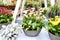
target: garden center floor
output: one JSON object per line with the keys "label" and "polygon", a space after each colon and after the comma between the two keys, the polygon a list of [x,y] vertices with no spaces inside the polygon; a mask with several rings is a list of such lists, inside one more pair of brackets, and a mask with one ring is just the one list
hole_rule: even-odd
{"label": "garden center floor", "polygon": [[[39,35],[35,37],[29,37],[25,35],[23,31],[22,30],[22,34],[21,32],[16,39],[17,40],[50,40],[50,38],[49,38],[47,30],[44,28],[43,27]],[[17,21],[19,24],[20,21],[18,17]],[[4,38],[0,37],[0,40],[4,40]]]}

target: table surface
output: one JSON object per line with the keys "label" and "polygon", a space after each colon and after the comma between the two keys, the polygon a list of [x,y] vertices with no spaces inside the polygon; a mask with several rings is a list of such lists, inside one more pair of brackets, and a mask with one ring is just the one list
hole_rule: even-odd
{"label": "table surface", "polygon": [[[29,37],[25,35],[23,31],[22,30],[22,34],[21,32],[17,37],[16,40],[50,40],[50,38],[46,29],[44,28],[43,27],[39,35],[35,37]],[[17,21],[20,25],[20,19],[18,17]],[[5,39],[0,36],[0,40],[4,40]]]}

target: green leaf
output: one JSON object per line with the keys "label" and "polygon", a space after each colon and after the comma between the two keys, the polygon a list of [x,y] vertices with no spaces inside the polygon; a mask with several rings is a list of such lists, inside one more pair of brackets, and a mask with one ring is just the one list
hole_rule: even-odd
{"label": "green leaf", "polygon": [[26,28],[26,32],[28,29],[30,28]]}
{"label": "green leaf", "polygon": [[58,33],[55,33],[56,36],[58,36]]}
{"label": "green leaf", "polygon": [[37,27],[37,31],[41,28]]}
{"label": "green leaf", "polygon": [[5,23],[13,20],[13,15],[11,14],[12,15],[8,14],[10,15],[6,15],[2,13],[0,16],[0,23]]}

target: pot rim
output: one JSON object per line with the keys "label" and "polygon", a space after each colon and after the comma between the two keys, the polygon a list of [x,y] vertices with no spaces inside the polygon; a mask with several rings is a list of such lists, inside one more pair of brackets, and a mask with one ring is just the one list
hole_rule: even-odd
{"label": "pot rim", "polygon": [[56,37],[60,38],[60,36],[57,36],[53,34],[50,32],[48,32],[50,36],[50,34],[51,34]]}
{"label": "pot rim", "polygon": [[8,22],[4,23],[0,23],[1,24],[5,24],[10,23],[12,22]]}
{"label": "pot rim", "polygon": [[25,30],[23,27],[23,30],[28,31],[41,31],[42,28],[38,30]]}

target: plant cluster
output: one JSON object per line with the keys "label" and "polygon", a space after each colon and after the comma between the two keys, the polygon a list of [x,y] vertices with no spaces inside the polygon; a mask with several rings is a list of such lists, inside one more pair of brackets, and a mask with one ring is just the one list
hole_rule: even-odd
{"label": "plant cluster", "polygon": [[48,13],[49,18],[52,17],[52,18],[56,16],[60,16],[60,6],[57,4],[53,5],[55,6],[51,6],[49,10],[51,11]]}
{"label": "plant cluster", "polygon": [[28,30],[40,30],[44,25],[44,18],[42,14],[38,13],[38,11],[33,12],[29,11],[28,10],[27,14],[24,15],[22,22],[23,29]]}
{"label": "plant cluster", "polygon": [[9,10],[3,7],[0,7],[0,23],[4,23],[9,22],[13,20],[13,13],[12,15],[13,11],[11,10]]}

